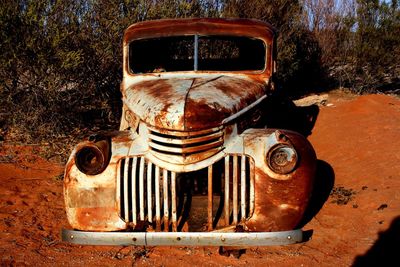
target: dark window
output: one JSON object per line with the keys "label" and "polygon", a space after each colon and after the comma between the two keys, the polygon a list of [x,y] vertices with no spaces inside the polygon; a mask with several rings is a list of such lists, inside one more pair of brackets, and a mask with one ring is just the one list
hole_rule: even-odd
{"label": "dark window", "polygon": [[[265,45],[262,40],[245,37],[219,36],[199,36],[197,48],[198,64],[197,69],[200,71],[247,71],[263,70],[265,65]],[[130,68],[133,73],[141,73],[181,71],[191,71],[195,69],[195,42],[196,38],[193,36],[177,36],[171,37],[154,38],[132,41],[129,46],[129,64]]]}
{"label": "dark window", "polygon": [[256,70],[260,70],[264,69],[265,63],[265,47],[263,42],[258,39],[252,39],[245,37],[231,37],[209,36],[204,36],[199,38],[199,63],[198,70],[210,70],[233,71]]}

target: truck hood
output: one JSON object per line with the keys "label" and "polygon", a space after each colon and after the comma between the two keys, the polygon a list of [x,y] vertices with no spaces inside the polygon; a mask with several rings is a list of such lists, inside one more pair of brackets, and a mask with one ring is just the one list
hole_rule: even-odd
{"label": "truck hood", "polygon": [[133,84],[124,91],[124,103],[133,112],[145,123],[154,127],[180,131],[194,131],[221,126],[223,120],[247,107],[265,94],[265,82],[260,81],[247,78],[241,78],[225,76],[218,76],[214,77],[178,78],[156,78],[151,80],[141,81]]}

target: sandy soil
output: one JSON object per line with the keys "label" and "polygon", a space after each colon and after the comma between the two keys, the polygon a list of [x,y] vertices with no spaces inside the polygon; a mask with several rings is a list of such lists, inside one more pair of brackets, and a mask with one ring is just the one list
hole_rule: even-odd
{"label": "sandy soil", "polygon": [[103,247],[71,245],[60,241],[60,228],[69,227],[64,214],[61,175],[64,169],[59,164],[43,160],[40,155],[43,148],[32,146],[21,147],[2,144],[0,150],[0,260],[2,266],[44,265],[49,266],[58,265],[113,266],[117,265],[182,266],[188,265],[217,266],[365,266],[388,266],[391,259],[397,260],[400,238],[400,99],[392,96],[378,95],[356,96],[341,93],[330,93],[328,98],[320,108],[316,123],[309,138],[316,150],[319,161],[316,185],[311,207],[304,221],[304,230],[312,230],[312,239],[305,243],[281,247],[270,247],[248,248],[244,251],[235,251],[226,257],[217,247]]}

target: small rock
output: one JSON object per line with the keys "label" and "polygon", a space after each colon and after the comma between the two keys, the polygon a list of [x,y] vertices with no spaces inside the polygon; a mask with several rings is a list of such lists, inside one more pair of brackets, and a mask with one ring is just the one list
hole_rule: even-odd
{"label": "small rock", "polygon": [[381,211],[382,210],[383,210],[389,206],[386,204],[381,204],[378,208],[377,210]]}
{"label": "small rock", "polygon": [[328,94],[325,94],[321,95],[312,95],[293,101],[294,102],[296,106],[304,106],[319,105],[324,105],[322,106],[329,105],[328,103],[327,105],[328,98]]}
{"label": "small rock", "polygon": [[126,258],[124,257],[126,256],[121,253],[117,253],[114,258],[119,259],[117,260],[122,260],[124,258]]}
{"label": "small rock", "polygon": [[347,189],[342,186],[338,186],[333,188],[330,194],[330,196],[332,199],[331,203],[335,203],[338,205],[345,205],[350,201],[354,199],[354,196],[356,193],[357,192],[352,189]]}
{"label": "small rock", "polygon": [[229,247],[225,247],[221,246],[219,249],[219,255],[227,257],[233,257],[237,259],[239,259],[246,251],[246,249],[242,248]]}

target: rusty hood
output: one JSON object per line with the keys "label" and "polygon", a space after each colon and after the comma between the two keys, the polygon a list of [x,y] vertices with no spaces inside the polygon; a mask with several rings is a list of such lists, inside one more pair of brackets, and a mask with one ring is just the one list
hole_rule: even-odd
{"label": "rusty hood", "polygon": [[147,124],[159,128],[180,131],[189,131],[205,129],[220,126],[224,119],[239,112],[256,101],[265,94],[265,82],[245,77],[217,76],[213,77],[155,78],[150,80],[142,81],[133,84],[126,89],[124,93],[124,99],[125,105],[143,121]]}

